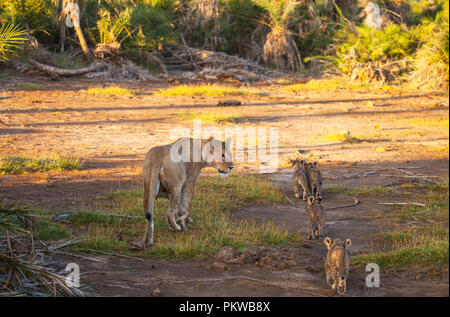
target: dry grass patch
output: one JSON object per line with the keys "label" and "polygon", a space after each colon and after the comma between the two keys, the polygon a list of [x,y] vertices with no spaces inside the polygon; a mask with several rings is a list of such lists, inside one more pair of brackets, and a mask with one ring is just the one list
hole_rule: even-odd
{"label": "dry grass patch", "polygon": [[127,96],[132,96],[136,95],[136,91],[130,89],[124,88],[117,86],[109,86],[111,87],[100,88],[102,87],[90,88],[85,92],[92,94],[101,95],[106,95]]}
{"label": "dry grass patch", "polygon": [[215,97],[238,96],[257,96],[258,94],[254,92],[246,90],[224,86],[218,85],[184,85],[171,88],[161,91],[156,96],[169,97],[183,96],[188,97]]}
{"label": "dry grass patch", "polygon": [[68,170],[79,170],[84,168],[84,162],[79,159],[75,158],[62,158],[58,157],[50,158],[32,158],[10,157],[0,157],[0,174],[23,174],[31,172],[57,171]]}
{"label": "dry grass patch", "polygon": [[179,119],[189,121],[196,120],[200,120],[208,122],[212,122],[221,124],[226,123],[241,123],[245,121],[244,119],[237,114],[231,113],[225,113],[219,112],[221,113],[178,113],[174,116]]}

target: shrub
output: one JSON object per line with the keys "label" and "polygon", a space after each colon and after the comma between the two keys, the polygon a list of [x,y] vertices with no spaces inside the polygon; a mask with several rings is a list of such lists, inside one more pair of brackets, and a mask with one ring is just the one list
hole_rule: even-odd
{"label": "shrub", "polygon": [[41,42],[47,43],[51,43],[53,39],[53,35],[56,34],[55,28],[52,24],[52,20],[54,7],[52,0],[42,0],[38,1],[32,0],[2,0],[0,3],[0,23],[4,24],[11,21],[22,26],[30,29],[35,37]]}
{"label": "shrub", "polygon": [[124,46],[136,48],[143,48],[151,50],[155,50],[165,43],[175,42],[175,35],[173,26],[162,8],[155,6],[143,4],[139,4],[130,11],[130,17],[131,25],[136,29],[132,39],[128,39],[124,42]]}
{"label": "shrub", "polygon": [[436,89],[434,88],[448,89],[449,85],[449,7],[447,2],[443,10],[437,14],[434,20],[428,19],[424,19],[418,33],[420,43],[419,48],[414,55],[414,64],[415,71],[412,73],[411,80],[416,83],[427,89]]}

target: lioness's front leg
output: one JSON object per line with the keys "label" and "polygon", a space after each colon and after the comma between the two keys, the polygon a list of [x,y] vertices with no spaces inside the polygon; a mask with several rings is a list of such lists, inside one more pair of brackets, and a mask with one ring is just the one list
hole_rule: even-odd
{"label": "lioness's front leg", "polygon": [[176,223],[176,218],[178,218],[179,206],[181,199],[181,186],[176,186],[172,191],[169,196],[169,210],[168,208],[167,218],[169,226],[172,230],[181,231],[182,227]]}
{"label": "lioness's front leg", "polygon": [[180,216],[177,220],[178,224],[179,222],[182,227],[184,231],[186,228],[186,224],[190,219],[190,214],[192,206],[192,201],[194,193],[195,181],[193,182],[187,182],[182,191],[181,199],[180,204],[180,212],[179,216]]}

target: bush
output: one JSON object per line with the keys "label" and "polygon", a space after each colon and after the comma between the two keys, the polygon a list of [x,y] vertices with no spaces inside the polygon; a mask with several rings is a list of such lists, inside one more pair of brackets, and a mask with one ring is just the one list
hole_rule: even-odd
{"label": "bush", "polygon": [[250,0],[229,0],[222,7],[220,11],[220,36],[225,39],[223,50],[229,54],[236,54],[249,57],[253,55],[252,48],[252,34],[258,26],[259,22],[258,22],[263,12],[262,8],[254,4],[254,2]]}
{"label": "bush", "polygon": [[130,20],[131,24],[135,29],[135,31],[132,38],[125,41],[123,46],[131,48],[144,48],[150,50],[155,50],[165,43],[175,42],[176,35],[175,37],[174,27],[169,20],[163,9],[159,7],[145,4],[140,4],[130,10]]}
{"label": "bush", "polygon": [[418,33],[419,41],[420,41],[418,50],[414,53],[414,66],[415,70],[410,79],[424,88],[431,89],[439,88],[448,89],[449,85],[449,8],[448,1],[443,10],[437,14],[434,20],[424,19]]}
{"label": "bush", "polygon": [[38,1],[32,0],[2,0],[0,3],[0,23],[4,24],[8,22],[13,22],[22,26],[30,29],[35,37],[41,42],[46,43],[50,43],[54,40],[53,36],[57,33],[55,27],[52,23],[52,21],[54,6],[52,0],[42,0]]}

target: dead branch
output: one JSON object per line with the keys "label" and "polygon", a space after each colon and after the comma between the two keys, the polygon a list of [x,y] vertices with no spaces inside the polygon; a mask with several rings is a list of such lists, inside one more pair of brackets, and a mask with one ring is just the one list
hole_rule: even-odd
{"label": "dead branch", "polygon": [[101,251],[89,249],[83,249],[90,252],[91,252],[103,254],[111,256],[116,256],[121,257],[138,261],[143,262],[145,262],[145,260],[135,257],[125,255],[117,253],[112,253]]}
{"label": "dead branch", "polygon": [[353,198],[353,200],[354,200],[352,204],[349,204],[340,206],[330,207],[326,208],[326,210],[330,210],[344,208],[355,206],[359,204],[359,200],[357,198]]}
{"label": "dead branch", "polygon": [[71,216],[71,215],[80,214],[80,213],[92,215],[103,216],[120,217],[125,218],[142,219],[142,217],[140,216],[127,215],[108,213],[91,212],[83,211],[74,211],[72,212],[66,212],[59,214],[57,214],[51,217],[53,220],[57,221],[65,219]]}
{"label": "dead branch", "polygon": [[416,206],[425,207],[426,205],[421,203],[409,202],[382,202],[377,204],[382,205],[412,205]]}
{"label": "dead branch", "polygon": [[103,62],[95,63],[90,66],[85,68],[69,70],[56,67],[49,65],[43,64],[36,61],[29,57],[29,62],[37,69],[46,73],[53,77],[64,76],[73,76],[85,74],[87,73],[99,71],[107,67],[107,64]]}

